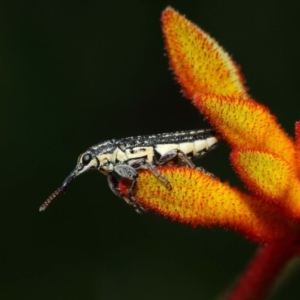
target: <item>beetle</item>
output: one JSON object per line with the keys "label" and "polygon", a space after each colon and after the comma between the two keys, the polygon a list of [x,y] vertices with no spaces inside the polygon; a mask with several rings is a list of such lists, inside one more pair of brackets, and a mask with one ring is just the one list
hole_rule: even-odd
{"label": "beetle", "polygon": [[[191,168],[197,168],[191,160],[201,157],[216,146],[218,141],[218,137],[213,129],[200,129],[202,130],[179,131],[175,132],[123,138],[118,140],[113,139],[99,143],[87,149],[84,153],[79,156],[77,164],[75,168],[63,182],[61,186],[50,195],[47,199],[40,207],[39,211],[44,211],[53,199],[65,191],[71,182],[79,175],[91,169],[95,169],[107,176],[109,186],[114,194],[122,198],[129,204],[133,206],[138,213],[146,211],[138,202],[134,197],[135,188],[138,181],[138,171],[141,169],[149,169],[168,189],[172,189],[170,182],[157,171],[156,167],[170,164],[174,164],[180,166],[187,166]],[[123,177],[131,181],[128,198],[121,195],[118,189],[118,184]]]}

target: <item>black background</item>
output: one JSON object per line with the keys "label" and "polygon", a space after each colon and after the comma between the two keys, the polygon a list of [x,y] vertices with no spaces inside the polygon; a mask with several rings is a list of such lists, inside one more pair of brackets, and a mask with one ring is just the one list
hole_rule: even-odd
{"label": "black background", "polygon": [[[161,11],[170,4],[217,39],[242,67],[253,97],[268,106],[288,133],[293,136],[294,122],[299,119],[299,74],[300,64],[299,33],[300,5],[298,1],[171,1],[77,1],[0,1],[0,85],[1,190],[0,299],[106,299],[213,299],[226,291],[242,271],[257,247],[236,233],[222,229],[193,228],[167,220],[151,213],[141,216],[111,193],[104,176],[96,172],[91,172],[79,177],[70,187],[66,195],[58,197],[44,213],[38,213],[38,207],[62,182],[75,166],[78,155],[90,146],[106,139],[136,135],[208,127],[203,117],[180,93],[180,87],[174,82],[165,54],[160,24]],[[230,167],[227,145],[222,145],[200,162],[206,169],[234,185],[240,184]],[[283,284],[272,299],[299,299],[299,270]]]}

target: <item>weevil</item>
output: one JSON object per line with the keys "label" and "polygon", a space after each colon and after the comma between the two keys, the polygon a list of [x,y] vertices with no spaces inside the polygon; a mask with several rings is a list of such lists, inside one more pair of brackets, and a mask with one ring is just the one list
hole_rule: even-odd
{"label": "weevil", "polygon": [[[124,138],[118,140],[113,139],[99,143],[87,149],[84,153],[79,156],[77,164],[75,168],[63,182],[61,186],[49,196],[45,202],[40,207],[40,211],[44,211],[53,199],[65,191],[71,182],[79,175],[91,169],[95,169],[107,176],[109,186],[113,193],[122,198],[129,204],[133,206],[138,213],[145,211],[145,210],[134,197],[135,190],[138,179],[138,171],[141,169],[149,169],[168,189],[172,189],[170,182],[157,171],[156,167],[170,164],[174,164],[180,166],[187,166],[191,168],[197,168],[191,160],[201,157],[216,146],[218,139],[213,129],[201,129],[203,130],[180,131],[176,132]],[[118,189],[118,184],[123,177],[131,181],[128,197],[122,197]]]}

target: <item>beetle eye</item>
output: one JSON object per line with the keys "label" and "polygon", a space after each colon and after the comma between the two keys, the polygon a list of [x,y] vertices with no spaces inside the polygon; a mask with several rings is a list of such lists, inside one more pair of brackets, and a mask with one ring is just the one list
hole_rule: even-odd
{"label": "beetle eye", "polygon": [[92,155],[89,153],[85,154],[82,158],[82,163],[85,165],[89,164],[89,163],[92,159]]}

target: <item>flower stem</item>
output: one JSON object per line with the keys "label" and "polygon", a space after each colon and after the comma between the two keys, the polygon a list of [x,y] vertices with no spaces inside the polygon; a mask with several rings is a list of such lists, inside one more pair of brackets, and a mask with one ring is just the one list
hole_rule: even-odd
{"label": "flower stem", "polygon": [[262,246],[257,252],[245,273],[241,277],[237,285],[226,299],[229,300],[260,300],[265,298],[268,294],[275,281],[288,261],[295,253],[295,248],[292,243],[281,242]]}

